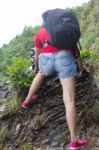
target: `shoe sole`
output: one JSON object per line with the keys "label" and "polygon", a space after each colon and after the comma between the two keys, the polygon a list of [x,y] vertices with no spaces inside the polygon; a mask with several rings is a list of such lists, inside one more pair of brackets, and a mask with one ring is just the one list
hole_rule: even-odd
{"label": "shoe sole", "polygon": [[83,145],[85,146],[80,146],[79,148],[75,148],[69,147],[71,150],[78,150],[87,146],[88,145]]}
{"label": "shoe sole", "polygon": [[20,107],[27,109],[28,109],[28,107],[22,106]]}

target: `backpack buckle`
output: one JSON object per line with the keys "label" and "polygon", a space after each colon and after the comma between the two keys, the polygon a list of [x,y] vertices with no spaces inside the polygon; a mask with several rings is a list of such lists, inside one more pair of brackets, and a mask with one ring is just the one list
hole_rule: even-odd
{"label": "backpack buckle", "polygon": [[52,44],[48,41],[44,41],[43,44],[43,48],[44,48],[49,45],[50,45]]}

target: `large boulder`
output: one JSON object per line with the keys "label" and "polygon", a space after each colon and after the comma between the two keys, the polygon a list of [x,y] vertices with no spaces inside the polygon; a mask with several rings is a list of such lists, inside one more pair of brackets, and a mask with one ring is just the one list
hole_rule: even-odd
{"label": "large boulder", "polygon": [[[28,143],[32,143],[34,148],[35,147],[40,147],[45,146],[50,147],[48,146],[52,147],[58,146],[60,150],[62,147],[62,143],[66,142],[66,140],[68,140],[69,131],[67,125],[65,114],[65,109],[62,96],[62,88],[59,80],[56,74],[53,75],[48,77],[47,77],[44,82],[42,86],[39,90],[38,93],[39,94],[39,98],[30,109],[26,109],[20,108],[20,109],[15,116],[15,114],[3,119],[3,124],[1,120],[0,123],[0,127],[8,126],[10,128],[10,132],[9,139],[7,142],[7,150],[9,150],[9,146],[14,148],[15,150],[17,146],[19,149],[20,142],[15,142],[21,140],[21,144],[25,142]],[[94,88],[94,82],[92,73],[84,72],[80,75],[76,76],[76,96],[77,116],[79,125],[80,125],[84,126],[87,120],[90,113],[90,111],[95,103]]]}

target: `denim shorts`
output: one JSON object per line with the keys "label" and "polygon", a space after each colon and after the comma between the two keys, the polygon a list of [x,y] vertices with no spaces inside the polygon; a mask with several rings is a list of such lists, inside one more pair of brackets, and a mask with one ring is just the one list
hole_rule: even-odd
{"label": "denim shorts", "polygon": [[75,61],[75,59],[73,55],[70,51],[62,50],[57,52],[51,53],[41,53],[39,56],[39,69],[46,75],[50,75],[54,73],[56,71],[58,74],[59,78],[66,78],[71,76],[75,76],[77,73],[77,67]]}

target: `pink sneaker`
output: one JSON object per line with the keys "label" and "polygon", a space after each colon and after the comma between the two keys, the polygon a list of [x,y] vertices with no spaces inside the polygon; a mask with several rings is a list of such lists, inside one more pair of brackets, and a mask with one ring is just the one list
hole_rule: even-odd
{"label": "pink sneaker", "polygon": [[31,101],[29,103],[26,99],[22,104],[22,107],[25,108],[29,108],[30,104],[31,103],[36,100],[38,99],[38,95],[34,94],[32,97]]}
{"label": "pink sneaker", "polygon": [[38,99],[38,95],[36,94],[35,93],[32,97],[32,100],[37,100]]}
{"label": "pink sneaker", "polygon": [[29,103],[26,99],[22,104],[22,107],[25,108],[29,108]]}
{"label": "pink sneaker", "polygon": [[71,148],[69,149],[75,150],[85,146],[89,144],[88,143],[87,139],[82,139],[78,141],[74,141],[70,142],[69,146]]}

